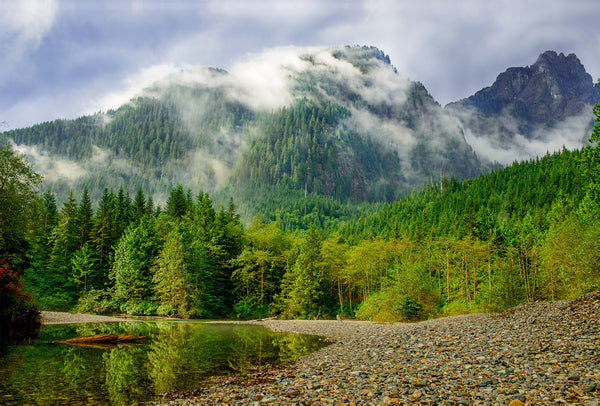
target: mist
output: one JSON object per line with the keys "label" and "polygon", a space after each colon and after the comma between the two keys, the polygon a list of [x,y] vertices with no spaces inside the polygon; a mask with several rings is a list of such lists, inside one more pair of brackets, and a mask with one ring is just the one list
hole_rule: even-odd
{"label": "mist", "polygon": [[62,158],[58,158],[50,155],[36,146],[32,145],[17,144],[11,142],[13,148],[18,152],[26,157],[30,161],[37,172],[43,175],[46,181],[53,182],[64,180],[71,184],[76,180],[88,174],[88,170],[83,167],[80,163]]}
{"label": "mist", "polygon": [[[551,153],[558,152],[564,148],[571,150],[581,148],[586,144],[591,133],[591,128],[593,121],[593,115],[591,105],[578,115],[570,117],[552,127],[542,126],[537,128],[527,137],[519,133],[516,122],[510,117],[506,115],[502,117],[492,125],[488,124],[485,130],[474,132],[467,124],[464,128],[465,138],[477,154],[491,161],[505,165],[509,165],[516,161],[528,160]],[[470,113],[464,109],[461,114],[464,121]]]}

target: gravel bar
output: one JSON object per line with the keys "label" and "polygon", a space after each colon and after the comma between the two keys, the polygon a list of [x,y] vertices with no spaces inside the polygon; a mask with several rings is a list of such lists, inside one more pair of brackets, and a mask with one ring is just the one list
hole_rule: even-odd
{"label": "gravel bar", "polygon": [[213,377],[199,384],[199,389],[183,393],[165,394],[158,405],[250,404],[297,405],[385,405],[393,403],[431,405],[555,405],[560,404],[600,406],[600,291],[573,300],[550,302],[539,302],[521,305],[499,314],[472,314],[411,323],[382,324],[356,321],[288,321],[270,320],[249,322],[280,331],[320,335],[332,341],[331,345],[283,366],[267,366],[249,375],[229,377]]}
{"label": "gravel bar", "polygon": [[57,312],[43,311],[41,312],[42,324],[46,325],[55,324],[87,323],[107,322],[130,321],[130,319],[108,316],[78,313]]}

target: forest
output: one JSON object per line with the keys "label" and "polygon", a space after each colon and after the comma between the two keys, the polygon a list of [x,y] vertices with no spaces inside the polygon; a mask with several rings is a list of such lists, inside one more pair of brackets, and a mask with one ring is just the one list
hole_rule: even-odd
{"label": "forest", "polygon": [[[312,158],[296,164],[278,160],[280,143],[269,144],[269,132],[259,148],[272,162],[245,175],[259,179],[274,177],[286,184],[303,184],[303,191],[266,187],[258,192],[267,194],[250,222],[242,221],[233,198],[226,204],[216,204],[213,197],[203,190],[193,192],[177,184],[161,207],[140,186],[133,194],[124,186],[116,189],[105,188],[100,198],[93,202],[86,187],[77,196],[73,190],[60,206],[51,190],[40,191],[41,176],[4,140],[0,149],[0,266],[2,323],[14,324],[37,309],[171,316],[186,318],[253,318],[277,315],[283,318],[316,318],[341,317],[385,321],[411,321],[467,312],[498,311],[523,302],[569,298],[600,289],[600,177],[600,105],[594,107],[596,119],[589,146],[573,151],[566,150],[512,165],[463,181],[443,176],[389,204],[341,202],[335,198],[337,185],[320,178],[319,158],[334,152],[314,131]],[[327,128],[340,112],[330,105],[323,116],[309,121],[307,128]],[[302,144],[294,146],[292,134],[288,148],[311,148]],[[331,190],[330,197],[317,194],[316,189]],[[281,119],[263,125],[273,127],[286,121]],[[310,106],[303,111],[312,116]]]}

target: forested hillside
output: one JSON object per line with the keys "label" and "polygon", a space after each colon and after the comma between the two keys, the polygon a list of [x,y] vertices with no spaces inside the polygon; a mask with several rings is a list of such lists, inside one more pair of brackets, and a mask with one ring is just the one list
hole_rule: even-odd
{"label": "forested hillside", "polygon": [[[252,107],[247,99],[232,96],[233,83],[226,71],[204,71],[217,86],[163,82],[117,110],[73,120],[61,120],[3,134],[0,146],[0,271],[3,306],[2,321],[15,321],[14,314],[34,313],[27,295],[41,308],[187,317],[254,317],[270,315],[285,317],[331,317],[335,315],[382,320],[410,320],[464,312],[498,310],[526,301],[572,297],[600,288],[600,147],[600,104],[593,107],[596,122],[587,148],[563,151],[474,175],[487,165],[481,163],[421,84],[396,80],[396,73],[382,53],[374,48],[346,48],[298,57],[304,68],[292,82],[296,92],[290,103],[268,110]],[[46,184],[17,148],[45,169]]]}
{"label": "forested hillside", "polygon": [[[86,188],[78,199],[72,193],[58,209],[54,195],[48,192],[28,203],[29,215],[21,218],[21,227],[2,232],[2,256],[21,278],[24,288],[44,308],[203,317],[254,317],[278,314],[283,317],[330,317],[336,315],[380,320],[410,320],[464,312],[498,310],[526,301],[572,297],[600,288],[599,166],[597,146],[578,151],[565,151],[530,161],[522,162],[463,182],[445,177],[391,204],[354,206],[330,200],[331,217],[322,209],[329,201],[297,196],[297,208],[320,213],[306,230],[288,214],[286,228],[276,221],[255,220],[244,228],[233,202],[217,207],[207,192],[194,193],[180,185],[171,190],[164,209],[157,207],[141,188],[133,198],[122,188],[117,191],[105,189],[100,201],[92,202]],[[344,208],[360,219],[344,221]],[[600,128],[597,124],[591,141],[597,142]],[[2,150],[15,157],[8,144]],[[266,169],[255,176],[270,176]],[[327,117],[318,120],[327,125]]]}
{"label": "forested hillside", "polygon": [[475,176],[491,167],[489,163],[480,161],[466,142],[457,122],[453,121],[420,83],[410,81],[397,73],[384,53],[374,47],[345,47],[297,52],[291,62],[274,63],[273,68],[282,78],[273,77],[274,88],[247,88],[252,85],[231,73],[215,69],[184,72],[160,81],[118,109],[70,120],[59,120],[7,132],[16,149],[31,159],[60,204],[66,200],[70,190],[80,191],[87,188],[93,201],[100,199],[104,188],[123,188],[133,194],[140,186],[155,202],[164,204],[171,190],[179,184],[194,190],[205,190],[224,203],[232,195],[239,203],[242,216],[247,223],[278,195],[312,195],[316,200],[332,198],[341,202],[390,202],[443,173],[462,179]]}

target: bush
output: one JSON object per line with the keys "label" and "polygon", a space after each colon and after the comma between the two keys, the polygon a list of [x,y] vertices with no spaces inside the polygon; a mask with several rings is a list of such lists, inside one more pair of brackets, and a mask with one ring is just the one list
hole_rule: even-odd
{"label": "bush", "polygon": [[468,304],[463,300],[455,300],[448,302],[443,308],[441,313],[445,316],[450,316],[455,315],[466,314],[470,313]]}
{"label": "bush", "polygon": [[39,330],[40,324],[40,313],[31,301],[28,295],[23,293],[21,284],[18,275],[4,260],[0,260],[0,341],[19,339],[36,336]]}
{"label": "bush", "polygon": [[156,315],[157,313],[158,306],[156,303],[149,301],[146,300],[138,302],[129,302],[121,305],[120,310],[127,314],[136,316],[151,315]]}
{"label": "bush", "polygon": [[88,312],[98,314],[111,314],[119,311],[119,307],[115,301],[114,301],[110,292],[106,290],[100,290],[92,289],[84,294],[79,300],[77,304],[74,308],[75,311],[84,313]]}
{"label": "bush", "polygon": [[390,288],[381,292],[375,292],[370,294],[359,306],[356,312],[356,316],[358,319],[382,322],[398,321],[398,315],[395,310],[396,299],[394,293],[393,295]]}
{"label": "bush", "polygon": [[37,296],[36,299],[37,303],[41,309],[51,311],[68,311],[72,309],[75,303],[72,296],[65,292],[56,292],[51,295],[47,296]]}
{"label": "bush", "polygon": [[417,321],[437,316],[439,311],[439,303],[436,296],[427,292],[423,292],[419,295],[408,295],[403,293],[404,291],[402,287],[398,285],[393,285],[381,291],[371,293],[360,305],[356,313],[356,317],[360,319],[383,322],[398,321]]}
{"label": "bush", "polygon": [[172,317],[177,315],[178,312],[176,308],[170,303],[162,303],[164,304],[160,304],[156,310],[156,314],[160,316],[168,317]]}
{"label": "bush", "polygon": [[394,308],[397,314],[403,316],[406,320],[411,321],[418,319],[423,309],[423,305],[414,298],[409,296],[406,296],[398,302],[397,302]]}
{"label": "bush", "polygon": [[266,316],[270,314],[270,308],[269,304],[258,305],[253,303],[251,299],[243,299],[234,304],[234,311],[237,318],[246,319],[252,319],[261,318]]}

